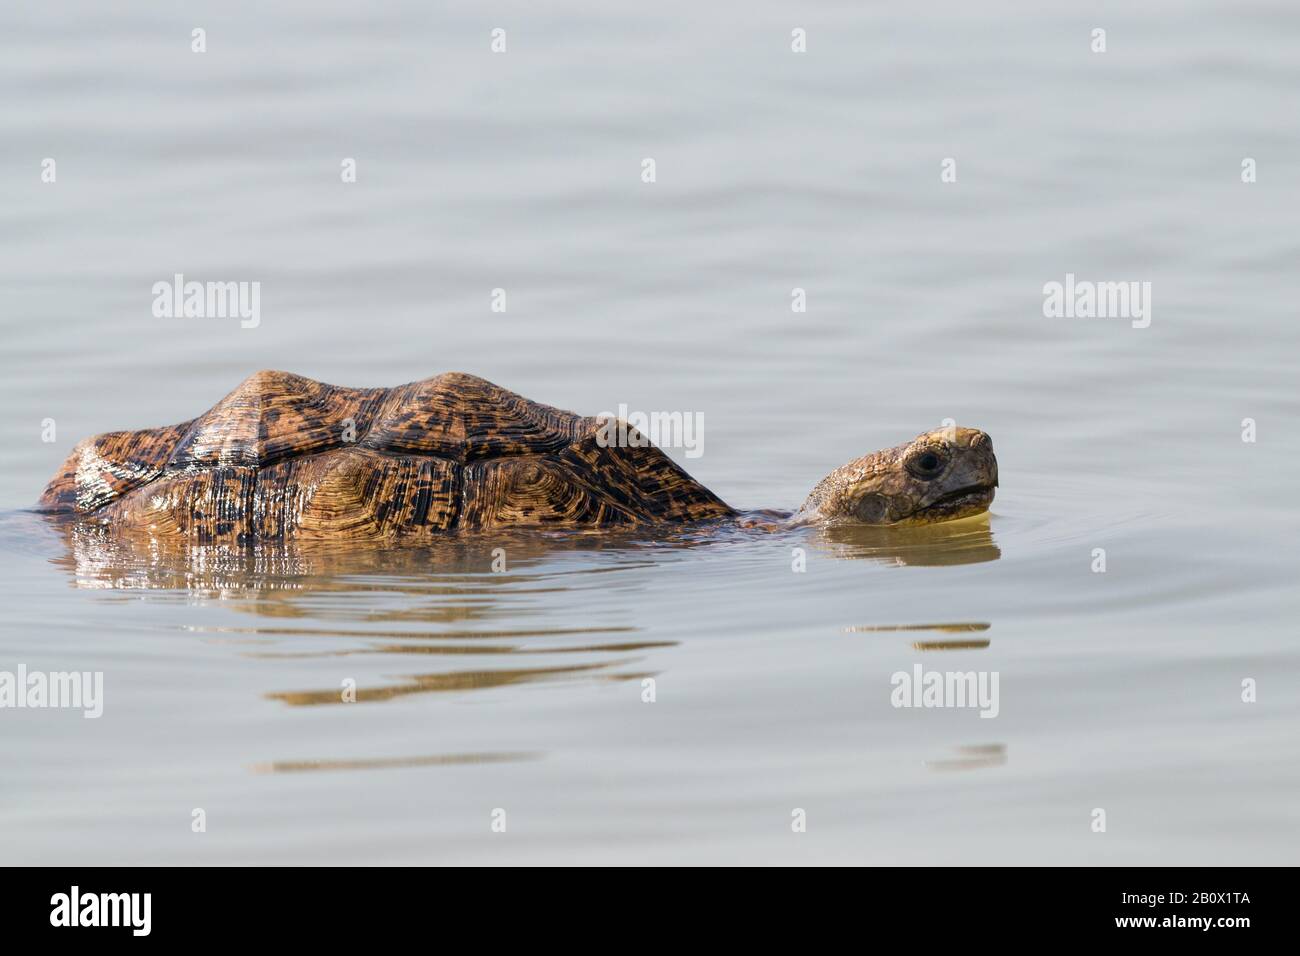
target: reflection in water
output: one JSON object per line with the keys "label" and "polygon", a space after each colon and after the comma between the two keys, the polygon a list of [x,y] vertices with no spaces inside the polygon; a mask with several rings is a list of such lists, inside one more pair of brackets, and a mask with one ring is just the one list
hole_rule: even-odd
{"label": "reflection in water", "polygon": [[834,557],[848,559],[866,559],[894,566],[953,566],[997,560],[1002,555],[990,530],[988,514],[941,524],[897,528],[856,525],[832,525],[816,530],[812,543],[817,549]]}
{"label": "reflection in water", "polygon": [[[634,538],[580,534],[502,534],[485,537],[450,538],[428,545],[386,548],[364,543],[259,544],[247,547],[219,546],[115,534],[94,526],[66,524],[59,528],[66,547],[50,561],[70,574],[75,587],[113,591],[149,590],[183,592],[190,603],[222,602],[260,617],[283,618],[324,616],[368,622],[419,622],[433,624],[472,622],[492,617],[500,596],[521,597],[609,586],[601,576],[650,565],[645,547],[638,548]],[[606,551],[599,566],[567,564],[562,570],[551,570],[547,559]],[[504,558],[509,573],[494,573],[498,555]]]}
{"label": "reflection in water", "polygon": [[[844,633],[909,632],[930,632],[955,633],[987,631],[991,625],[987,622],[956,622],[952,623],[939,623],[900,625],[861,625],[844,628]],[[990,639],[947,639],[941,640],[915,641],[911,644],[913,648],[920,651],[963,650],[984,649],[990,646]]]}
{"label": "reflection in water", "polygon": [[954,623],[941,623],[898,625],[871,625],[853,626],[843,629],[847,633],[878,632],[919,631],[929,631],[954,633],[959,632],[976,632],[988,630],[991,625],[987,622],[958,622]]}
{"label": "reflection in water", "polygon": [[[654,674],[621,670],[642,652],[673,647],[677,641],[634,639],[641,628],[626,621],[643,586],[630,584],[618,572],[648,567],[647,552],[663,545],[616,536],[495,534],[491,539],[448,539],[429,546],[398,548],[347,545],[224,547],[114,535],[99,528],[55,523],[65,546],[51,561],[71,574],[73,585],[109,593],[147,590],[156,600],[181,601],[192,608],[212,605],[254,616],[251,626],[185,622],[181,629],[215,642],[264,645],[246,656],[267,660],[321,659],[365,656],[410,661],[412,654],[496,658],[506,655],[583,655],[592,658],[562,665],[502,668],[480,667],[437,673],[373,675],[352,693],[356,702],[379,702],[415,694],[473,691],[566,679],[629,680]],[[264,691],[262,697],[296,706],[344,703],[341,686],[318,689]],[[555,600],[577,610],[563,616],[567,625],[577,618],[583,626],[538,626],[529,618],[551,619]],[[495,548],[504,553],[508,569],[494,574]],[[583,559],[585,552],[602,552],[599,563]]]}
{"label": "reflection in water", "polygon": [[266,659],[319,658],[377,654],[455,655],[533,654],[582,653],[620,653],[677,646],[678,641],[647,641],[573,646],[551,646],[531,648],[520,645],[500,645],[380,644],[361,649],[317,652],[254,652],[247,656]]}
{"label": "reflection in water", "polygon": [[603,634],[623,632],[635,632],[637,628],[628,626],[611,627],[514,629],[491,630],[487,629],[465,630],[450,629],[437,631],[348,629],[347,630],[273,627],[217,627],[185,626],[185,630],[196,633],[239,634],[278,636],[342,637],[385,638],[456,639],[505,639],[541,636],[562,636],[582,634]]}
{"label": "reflection in water", "polygon": [[991,642],[987,639],[981,640],[922,641],[914,642],[912,646],[915,650],[924,651],[961,650],[987,649]]}
{"label": "reflection in water", "polygon": [[[647,576],[620,573],[681,559],[707,547],[735,548],[786,537],[840,559],[866,559],[891,565],[950,565],[993,560],[1000,556],[986,518],[910,529],[839,527],[760,531],[729,526],[675,528],[632,532],[527,532],[455,537],[407,548],[342,541],[228,547],[119,535],[107,529],[46,518],[42,527],[63,543],[51,561],[69,574],[75,587],[101,590],[110,601],[140,589],[191,606],[215,605],[254,616],[258,623],[248,627],[186,623],[184,630],[229,643],[298,645],[249,652],[248,656],[264,660],[434,656],[587,655],[589,659],[537,667],[476,667],[437,673],[374,675],[350,694],[356,702],[377,702],[417,694],[464,692],[563,680],[634,680],[658,673],[625,671],[637,653],[675,647],[676,640],[636,640],[639,627],[626,621],[643,597]],[[339,683],[317,689],[264,691],[262,697],[298,707],[345,703]],[[988,623],[863,626],[851,631],[973,631],[987,629]],[[558,599],[565,626],[531,626],[530,617],[552,617]],[[987,641],[917,643],[919,649],[987,646]],[[344,643],[321,647],[320,639]]]}
{"label": "reflection in water", "polygon": [[[535,681],[554,680],[609,668],[613,663],[591,663],[566,667],[528,668],[451,672],[402,676],[404,683],[388,687],[356,688],[353,694],[356,703],[387,700],[412,694],[437,692],[477,690]],[[332,688],[327,690],[271,693],[265,695],[268,699],[279,700],[294,706],[307,706],[348,703],[341,688]]]}
{"label": "reflection in water", "polygon": [[255,764],[250,769],[256,773],[284,773],[314,771],[381,769],[415,767],[518,762],[540,758],[541,754],[533,752],[472,753],[383,758],[292,761],[274,761]]}
{"label": "reflection in water", "polygon": [[[1001,557],[986,516],[911,529],[844,525],[765,532],[725,525],[637,531],[506,532],[451,538],[417,546],[382,547],[360,542],[261,544],[240,548],[117,534],[103,527],[64,522],[52,516],[41,516],[67,545],[51,562],[69,572],[76,587],[107,590],[184,590],[194,598],[220,600],[233,596],[256,599],[255,612],[263,616],[301,616],[294,594],[398,590],[438,598],[434,615],[427,606],[379,609],[366,620],[469,620],[480,616],[492,581],[508,580],[514,594],[576,589],[570,568],[563,584],[554,584],[546,573],[531,576],[512,573],[518,567],[542,566],[560,554],[600,553],[614,562],[580,569],[583,574],[597,575],[653,565],[657,556],[710,546],[769,540],[773,534],[813,546],[833,558],[869,560],[895,566],[949,566],[996,560]],[[497,556],[505,557],[512,574],[492,574]],[[532,585],[533,591],[520,591],[521,584]]]}
{"label": "reflection in water", "polygon": [[[575,682],[635,682],[661,674],[643,658],[679,645],[677,640],[643,638],[637,609],[644,606],[656,575],[642,573],[674,561],[693,560],[711,547],[765,566],[774,538],[818,550],[826,557],[897,566],[942,566],[996,560],[1000,555],[986,520],[908,529],[845,527],[789,529],[773,533],[724,527],[677,529],[659,535],[604,533],[503,534],[476,538],[454,538],[416,547],[358,546],[350,542],[234,548],[119,536],[102,529],[40,518],[31,538],[76,587],[93,590],[110,603],[140,596],[185,607],[180,629],[208,642],[232,644],[267,668],[254,690],[262,699],[302,710],[343,703],[366,703]],[[353,754],[307,760],[272,760],[251,766],[256,773],[275,774],[488,764],[540,759],[542,752],[524,750],[525,739],[506,736],[499,751],[400,756]],[[988,648],[988,621],[865,624],[844,628],[848,633],[932,633],[938,637],[913,643],[921,651]],[[1003,745],[960,749],[956,758],[928,762],[934,770],[969,770],[1006,763]],[[401,664],[441,660],[464,665],[443,671],[403,674]],[[351,672],[319,672],[322,661],[356,660]],[[244,625],[204,609],[249,615]],[[503,553],[508,567],[494,574],[494,558]]]}
{"label": "reflection in water", "polygon": [[954,748],[960,756],[956,758],[943,759],[923,762],[928,768],[940,771],[951,771],[972,770],[1004,765],[1007,761],[1005,744],[995,743],[994,744],[967,746]]}

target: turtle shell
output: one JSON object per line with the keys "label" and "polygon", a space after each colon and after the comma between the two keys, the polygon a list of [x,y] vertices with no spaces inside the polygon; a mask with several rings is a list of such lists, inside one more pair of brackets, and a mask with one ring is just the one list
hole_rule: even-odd
{"label": "turtle shell", "polygon": [[607,446],[598,441],[602,421],[536,403],[475,376],[453,372],[390,389],[346,389],[285,372],[256,372],[201,417],[170,427],[103,434],[77,444],[36,505],[43,511],[70,513],[117,528],[204,541],[417,537],[450,532],[525,527],[597,527],[711,520],[735,513],[652,445]]}

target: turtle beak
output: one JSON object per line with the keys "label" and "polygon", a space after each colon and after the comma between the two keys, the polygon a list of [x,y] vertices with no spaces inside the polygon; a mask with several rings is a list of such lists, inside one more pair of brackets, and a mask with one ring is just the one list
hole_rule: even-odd
{"label": "turtle beak", "polygon": [[999,488],[999,479],[998,464],[992,448],[991,438],[985,433],[979,431],[970,442],[970,449],[981,451],[986,457],[987,469],[990,473],[989,488]]}

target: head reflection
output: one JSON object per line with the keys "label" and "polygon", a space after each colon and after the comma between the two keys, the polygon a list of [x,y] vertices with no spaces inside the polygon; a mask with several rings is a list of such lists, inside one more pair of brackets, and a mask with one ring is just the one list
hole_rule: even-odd
{"label": "head reflection", "polygon": [[831,525],[811,531],[813,547],[827,556],[853,560],[867,560],[889,565],[928,567],[963,565],[998,560],[1001,553],[990,528],[987,514],[962,520],[915,527],[876,527],[861,525]]}

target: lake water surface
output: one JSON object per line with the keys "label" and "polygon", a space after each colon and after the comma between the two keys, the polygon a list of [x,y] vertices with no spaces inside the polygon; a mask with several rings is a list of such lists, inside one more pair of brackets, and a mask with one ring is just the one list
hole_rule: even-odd
{"label": "lake water surface", "polygon": [[[184,9],[131,3],[9,4],[0,15],[0,447],[0,670],[103,672],[103,717],[68,710],[0,709],[0,860],[11,863],[1295,863],[1300,835],[1300,520],[1296,506],[1300,258],[1300,15],[1287,3],[818,5],[719,4],[193,4]],[[493,537],[418,549],[170,549],[67,528],[25,511],[79,438],[193,418],[258,368],[281,368],[342,385],[393,385],[456,369],[586,415],[625,406],[703,415],[704,454],[676,460],[735,507],[792,509],[832,467],[953,419],[994,436],[1002,483],[990,517],[906,533],[867,529]],[[154,317],[152,285],[179,272],[192,279],[261,282],[261,321]],[[999,674],[999,710],[894,708],[891,675],[915,667]],[[1044,283],[1083,279],[1151,282],[1151,320],[1044,317]],[[193,28],[206,29],[207,53],[190,52]],[[1094,27],[1107,29],[1106,53],[1089,50]],[[807,53],[791,52],[792,29],[807,30]],[[506,29],[507,53],[490,52],[495,27]]]}

